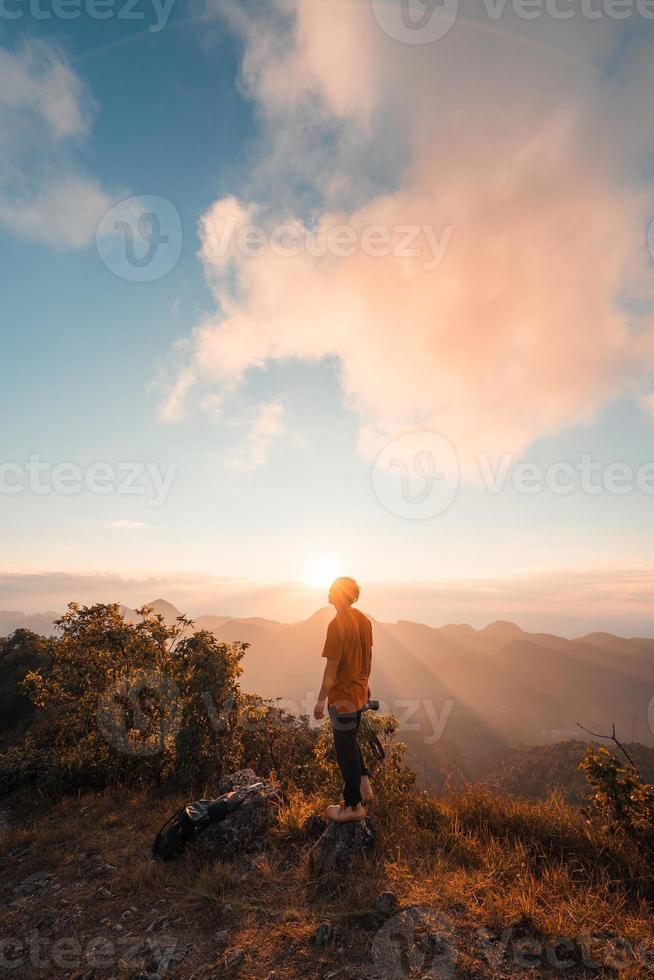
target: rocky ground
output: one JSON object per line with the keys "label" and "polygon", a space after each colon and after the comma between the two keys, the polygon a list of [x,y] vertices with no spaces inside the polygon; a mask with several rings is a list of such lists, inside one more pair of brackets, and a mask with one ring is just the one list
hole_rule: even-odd
{"label": "rocky ground", "polygon": [[[265,823],[257,806],[244,821],[241,812],[225,821],[233,855],[242,841],[248,849],[226,861],[220,859],[219,849],[226,836],[201,835],[181,859],[166,865],[153,861],[148,851],[162,815],[146,797],[122,796],[108,813],[108,794],[66,802],[40,813],[33,809],[22,827],[16,812],[3,815],[1,889],[7,899],[0,913],[2,928],[2,974],[24,977],[215,977],[233,975],[258,977],[369,976],[363,946],[346,943],[343,934],[317,914],[307,916],[307,908],[298,904],[298,869],[316,841],[316,827],[309,829],[304,846],[293,846],[284,856],[265,835]],[[175,810],[178,800],[166,800],[166,810]],[[253,835],[248,822],[260,832]]]}
{"label": "rocky ground", "polygon": [[[189,847],[180,859],[165,865],[152,859],[149,848],[163,818],[184,802],[145,794],[105,793],[67,800],[53,806],[38,805],[7,811],[0,820],[0,889],[4,898],[0,912],[0,974],[24,978],[179,978],[238,977],[274,980],[305,978],[408,980],[415,978],[654,976],[654,948],[644,932],[623,938],[612,928],[603,936],[585,934],[581,921],[579,932],[547,938],[523,917],[506,927],[475,911],[480,898],[457,901],[433,888],[433,878],[389,853],[377,839],[374,819],[356,827],[329,827],[319,818],[271,799],[251,811],[251,817],[232,817],[230,858],[220,854],[220,835],[211,846]],[[254,835],[247,830],[251,818],[256,826]]]}

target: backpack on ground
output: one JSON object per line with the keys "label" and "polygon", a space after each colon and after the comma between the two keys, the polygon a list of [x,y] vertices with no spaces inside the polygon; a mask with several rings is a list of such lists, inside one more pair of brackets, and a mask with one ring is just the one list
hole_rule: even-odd
{"label": "backpack on ground", "polygon": [[187,843],[198,831],[202,827],[213,820],[221,820],[231,811],[226,800],[201,800],[187,805],[174,814],[163,826],[156,835],[152,850],[153,857],[166,862],[173,860],[181,856]]}
{"label": "backpack on ground", "polygon": [[171,861],[181,856],[188,842],[199,832],[210,823],[223,820],[231,813],[243,805],[247,805],[263,786],[262,782],[258,782],[228,793],[217,799],[204,799],[189,803],[170,817],[156,835],[152,849],[152,856],[164,862]]}

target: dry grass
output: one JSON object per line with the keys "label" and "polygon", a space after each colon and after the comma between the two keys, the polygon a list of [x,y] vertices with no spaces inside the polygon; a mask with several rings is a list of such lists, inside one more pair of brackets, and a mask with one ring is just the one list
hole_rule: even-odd
{"label": "dry grass", "polygon": [[230,864],[222,862],[216,862],[202,869],[199,875],[194,890],[196,895],[211,902],[223,903],[227,893],[234,884],[234,873],[233,868]]}
{"label": "dry grass", "polygon": [[[418,794],[391,808],[385,799],[378,800],[372,813],[380,838],[378,853],[356,873],[311,884],[307,879],[306,858],[309,845],[302,830],[309,814],[321,811],[327,800],[291,792],[270,835],[270,848],[263,855],[201,866],[192,855],[166,867],[150,860],[149,844],[163,820],[181,801],[123,792],[87,795],[44,808],[32,806],[29,819],[13,817],[13,827],[0,842],[3,893],[11,897],[0,909],[1,935],[25,937],[36,920],[45,939],[73,938],[84,951],[91,940],[100,936],[118,945],[125,939],[175,942],[187,952],[168,975],[198,978],[224,975],[224,947],[215,939],[218,929],[229,933],[228,947],[247,951],[240,976],[266,978],[273,969],[278,980],[324,976],[343,967],[342,976],[371,977],[370,949],[383,920],[372,911],[379,893],[391,889],[404,907],[416,904],[436,911],[456,932],[457,976],[494,977],[558,976],[563,972],[547,962],[549,943],[555,936],[576,942],[576,967],[565,971],[566,976],[607,975],[628,980],[654,975],[644,958],[645,943],[653,954],[652,906],[646,899],[645,871],[633,857],[588,827],[557,798],[539,804],[517,803],[471,788],[454,790],[438,801]],[[37,870],[50,872],[59,888],[19,900],[14,889]],[[319,922],[331,922],[339,940],[324,950],[311,940]],[[124,949],[112,967],[97,976],[136,976],[138,972]],[[541,943],[543,951],[535,974],[519,957],[523,942]],[[587,972],[579,959],[580,939],[592,936],[592,952],[602,967]],[[74,976],[74,971],[36,969],[28,962],[16,976]],[[631,952],[619,953],[623,942],[631,943]],[[101,888],[110,894],[98,899]]]}
{"label": "dry grass", "polygon": [[285,802],[278,810],[277,824],[275,830],[277,836],[282,839],[289,840],[301,839],[303,835],[303,828],[306,821],[313,813],[319,813],[327,804],[328,800],[316,797],[309,798],[296,790],[290,790],[287,794]]}

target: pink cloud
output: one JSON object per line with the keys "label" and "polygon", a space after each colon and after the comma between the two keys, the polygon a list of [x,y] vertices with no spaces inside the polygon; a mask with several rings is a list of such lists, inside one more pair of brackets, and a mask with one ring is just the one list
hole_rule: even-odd
{"label": "pink cloud", "polygon": [[[338,357],[345,401],[361,415],[360,448],[368,456],[393,435],[409,429],[434,429],[451,439],[463,462],[474,453],[520,452],[537,438],[591,418],[598,408],[634,382],[651,362],[651,320],[626,313],[629,296],[649,296],[645,227],[648,203],[646,188],[633,177],[634,146],[624,73],[614,84],[602,78],[598,64],[610,45],[605,24],[508,21],[496,26],[462,23],[438,43],[419,48],[392,42],[379,28],[366,4],[295,1],[293,23],[267,15],[232,21],[245,40],[244,81],[268,122],[270,188],[311,162],[313,181],[325,204],[317,219],[323,243],[333,229],[346,225],[356,245],[352,255],[331,247],[323,255],[303,244],[294,254],[281,254],[272,239],[281,222],[302,238],[308,231],[307,215],[227,198],[217,202],[201,221],[201,256],[220,311],[199,324],[191,342],[190,364],[199,377],[227,389],[239,384],[249,369],[287,358],[303,360]],[[255,255],[245,253],[233,235],[225,253],[214,246],[229,219],[238,228],[255,221],[264,229],[264,245]],[[367,173],[389,157],[397,156],[393,188],[371,193]],[[412,256],[399,249],[398,240],[406,226],[419,229]],[[376,227],[391,245],[384,255],[368,246]],[[339,197],[360,197],[356,206],[338,206]]]}
{"label": "pink cloud", "polygon": [[284,407],[278,400],[260,405],[251,421],[247,432],[240,445],[229,453],[226,458],[226,465],[236,472],[254,470],[265,464],[271,447],[284,433]]}

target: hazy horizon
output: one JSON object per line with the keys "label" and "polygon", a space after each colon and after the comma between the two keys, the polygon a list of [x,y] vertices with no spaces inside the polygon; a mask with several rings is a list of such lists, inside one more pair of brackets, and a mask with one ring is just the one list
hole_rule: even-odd
{"label": "hazy horizon", "polygon": [[[463,623],[480,630],[496,620],[509,620],[529,632],[552,632],[572,639],[593,632],[609,632],[619,636],[654,636],[654,625],[650,611],[654,580],[646,570],[638,574],[631,571],[620,577],[599,572],[587,576],[577,573],[487,581],[428,583],[404,583],[362,582],[361,608],[382,623],[405,619],[435,627]],[[128,578],[108,575],[80,575],[50,574],[14,575],[0,574],[0,611],[19,611],[28,615],[47,612],[62,612],[70,600],[88,604],[96,602],[119,602],[132,609],[161,598],[193,617],[208,615],[242,617],[258,616],[288,623],[305,619],[327,604],[326,589],[301,583],[266,583],[211,579],[198,576]]]}

